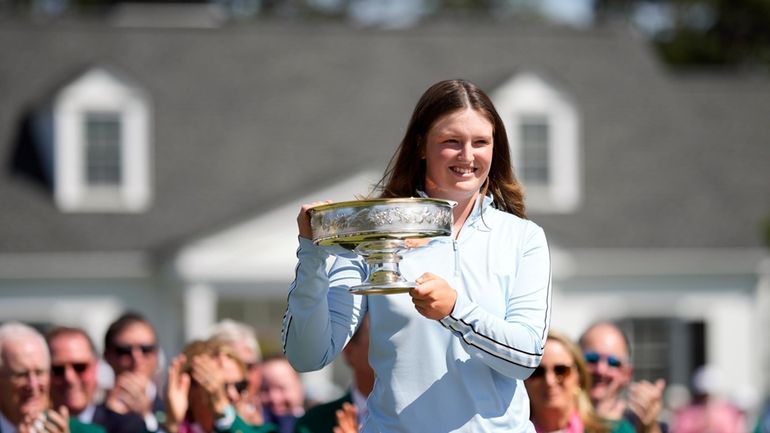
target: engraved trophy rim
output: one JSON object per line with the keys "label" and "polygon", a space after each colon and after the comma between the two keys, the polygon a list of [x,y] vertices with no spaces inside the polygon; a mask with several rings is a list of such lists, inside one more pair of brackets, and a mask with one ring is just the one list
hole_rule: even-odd
{"label": "engraved trophy rim", "polygon": [[457,201],[427,197],[402,197],[398,198],[370,198],[358,200],[350,200],[323,204],[313,207],[309,210],[311,213],[324,211],[337,208],[354,207],[365,207],[375,205],[399,203],[414,204],[425,204],[432,203],[446,205],[453,209],[457,204]]}

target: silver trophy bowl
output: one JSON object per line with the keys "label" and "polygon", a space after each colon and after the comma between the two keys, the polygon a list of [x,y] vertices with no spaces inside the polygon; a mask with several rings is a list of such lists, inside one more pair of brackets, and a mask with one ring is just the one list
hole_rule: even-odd
{"label": "silver trophy bowl", "polygon": [[312,208],[310,212],[314,244],[322,246],[338,246],[362,256],[369,265],[369,277],[360,285],[351,287],[350,291],[355,294],[391,294],[407,292],[417,284],[409,281],[401,275],[398,265],[402,258],[401,253],[407,249],[417,247],[419,239],[451,235],[453,218],[451,209],[457,204],[451,201],[427,198],[390,198],[349,201],[326,204]]}

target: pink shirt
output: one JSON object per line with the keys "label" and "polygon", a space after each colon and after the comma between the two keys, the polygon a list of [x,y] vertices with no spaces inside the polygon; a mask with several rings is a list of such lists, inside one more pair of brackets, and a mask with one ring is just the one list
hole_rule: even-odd
{"label": "pink shirt", "polygon": [[[563,429],[558,431],[564,433],[584,433],[584,425],[582,420],[578,412],[573,412],[568,421],[567,426]],[[553,432],[546,432],[541,429],[535,424],[536,432],[539,433],[555,433]]]}
{"label": "pink shirt", "polygon": [[743,433],[747,431],[745,419],[744,415],[733,406],[725,402],[711,402],[704,404],[697,404],[688,406],[677,412],[671,429],[672,433]]}

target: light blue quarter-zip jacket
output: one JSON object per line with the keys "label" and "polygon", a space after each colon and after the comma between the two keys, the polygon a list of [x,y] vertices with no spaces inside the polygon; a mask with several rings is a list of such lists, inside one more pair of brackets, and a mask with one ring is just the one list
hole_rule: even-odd
{"label": "light blue quarter-zip jacket", "polygon": [[375,386],[368,400],[369,414],[362,428],[364,433],[535,432],[529,420],[529,402],[523,382],[540,362],[550,321],[551,285],[550,257],[544,231],[532,222],[492,208],[489,196],[467,218],[457,240],[447,237],[434,238],[426,246],[405,252],[399,266],[405,278],[411,282],[427,271],[444,278],[457,291],[458,297],[452,313],[439,321],[428,319],[417,312],[408,294],[362,296],[350,294],[347,289],[367,278],[367,264],[359,257],[337,257],[328,273],[326,266],[327,251],[304,238],[299,239],[296,279],[290,288],[282,335],[285,355],[298,371],[316,371],[334,360],[356,329],[365,313],[370,314],[370,337],[369,360],[376,374]]}

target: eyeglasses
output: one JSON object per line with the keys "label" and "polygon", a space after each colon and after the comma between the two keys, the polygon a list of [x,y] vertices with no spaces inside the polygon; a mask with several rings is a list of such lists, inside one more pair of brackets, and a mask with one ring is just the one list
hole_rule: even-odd
{"label": "eyeglasses", "polygon": [[606,355],[590,351],[592,352],[585,352],[584,357],[585,361],[590,364],[597,364],[600,360],[605,359],[609,367],[619,368],[623,365],[623,361],[619,358],[615,356],[611,355]]}
{"label": "eyeglasses", "polygon": [[114,352],[119,356],[130,356],[133,352],[136,349],[140,350],[143,355],[149,355],[153,353],[157,350],[157,345],[153,344],[138,344],[136,345],[115,345],[113,348]]}
{"label": "eyeglasses", "polygon": [[232,387],[236,390],[238,394],[243,394],[246,390],[248,386],[248,380],[244,379],[243,380],[235,382],[229,382],[224,384],[225,391]]}
{"label": "eyeglasses", "polygon": [[[547,370],[552,371],[558,383],[563,383],[565,379],[569,377],[572,373],[573,367],[569,365],[558,364]],[[547,369],[542,366],[538,366],[534,370],[529,379],[540,379],[545,377]]]}
{"label": "eyeglasses", "polygon": [[64,377],[66,373],[66,368],[69,366],[79,375],[85,372],[88,368],[89,364],[85,362],[79,363],[67,363],[55,365],[51,365],[51,372],[53,376],[60,377]]}

